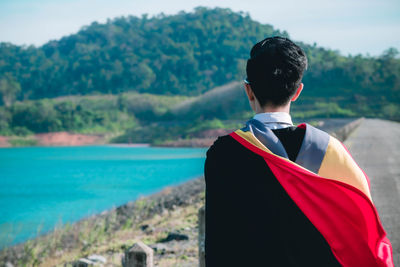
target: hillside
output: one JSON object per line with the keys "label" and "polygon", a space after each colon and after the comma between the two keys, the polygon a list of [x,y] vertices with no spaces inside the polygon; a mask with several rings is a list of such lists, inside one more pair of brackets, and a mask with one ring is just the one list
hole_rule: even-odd
{"label": "hillside", "polygon": [[140,18],[132,16],[115,18],[104,24],[94,22],[88,26],[84,26],[78,33],[47,43],[40,47],[21,47],[6,43],[0,44],[0,73],[10,80],[18,83],[21,88],[17,98],[21,100],[74,94],[111,93],[134,91],[161,94],[176,94],[195,95],[243,76],[243,60],[247,58],[248,51],[252,44],[265,36],[288,35],[275,29],[270,25],[263,25],[254,21],[247,15],[220,8],[214,9],[200,7],[189,13],[181,12],[177,15],[169,16],[160,15],[155,17],[144,16]]}
{"label": "hillside", "polygon": [[[255,21],[247,14],[234,12],[228,9],[198,7],[191,13],[181,12],[176,15],[166,16],[162,14],[154,17],[144,16],[140,18],[132,16],[110,19],[104,25],[96,22],[82,28],[79,32],[47,43],[40,47],[28,46],[18,46],[8,43],[0,43],[0,77],[4,80],[3,85],[14,89],[15,96],[20,100],[76,94],[84,95],[95,93],[115,93],[133,91],[160,94],[173,94],[196,95],[226,83],[244,78],[244,65],[252,45],[265,37],[274,35],[289,36],[285,31],[276,30],[273,26]],[[375,95],[384,92],[386,97],[399,97],[399,61],[396,49],[388,49],[379,57],[343,57],[339,52],[299,42],[306,52],[311,63],[303,81],[309,86],[308,96],[335,96],[345,93],[368,95]]]}
{"label": "hillside", "polygon": [[[0,136],[8,136],[14,145],[33,145],[32,134],[67,131],[73,133],[102,135],[104,142],[124,142],[162,144],[171,140],[195,138],[207,130],[234,128],[252,115],[241,85],[246,61],[251,47],[256,41],[272,35],[290,36],[284,31],[277,30],[273,26],[255,21],[247,14],[234,12],[228,9],[198,7],[192,13],[181,12],[175,15],[144,16],[140,18],[132,16],[113,18],[102,24],[96,22],[84,27],[77,33],[47,43],[39,47],[18,46],[8,43],[0,43]],[[329,117],[377,117],[400,120],[400,60],[396,49],[387,49],[380,57],[360,56],[343,56],[337,51],[298,42],[306,51],[309,61],[309,67],[303,80],[305,87],[301,97],[293,106],[293,117],[298,120]],[[5,137],[0,137],[1,144]]]}
{"label": "hillside", "polygon": [[[217,87],[196,97],[178,96],[168,96],[131,92],[113,95],[66,96],[49,99],[18,101],[9,107],[0,107],[0,135],[0,146],[59,145],[74,145],[116,143],[149,143],[155,145],[180,146],[209,146],[215,137],[242,126],[245,121],[252,116],[244,91],[240,82],[233,82],[223,86]],[[383,117],[390,117],[375,105],[363,110],[357,103],[346,102],[349,98],[343,97],[341,101],[334,98],[310,98],[304,97],[294,104],[292,115],[296,123],[305,120],[311,121],[315,118],[349,118],[358,116]]]}

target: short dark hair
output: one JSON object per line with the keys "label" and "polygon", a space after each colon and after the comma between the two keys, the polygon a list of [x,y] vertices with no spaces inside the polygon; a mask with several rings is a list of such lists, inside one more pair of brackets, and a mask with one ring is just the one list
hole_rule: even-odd
{"label": "short dark hair", "polygon": [[303,50],[293,42],[287,38],[281,37],[269,37],[255,44],[251,50],[250,57],[247,62],[246,70],[247,76],[246,80],[250,85],[255,95],[261,106],[268,104],[275,106],[280,106],[288,103],[291,97],[295,94],[296,90],[300,85],[304,72],[307,68],[308,63],[307,58]]}

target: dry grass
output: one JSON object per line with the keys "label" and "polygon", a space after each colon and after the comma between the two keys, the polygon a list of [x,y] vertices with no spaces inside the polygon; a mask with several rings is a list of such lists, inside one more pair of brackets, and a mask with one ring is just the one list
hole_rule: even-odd
{"label": "dry grass", "polygon": [[[197,216],[198,210],[204,203],[204,183],[202,179],[196,179],[182,185],[164,190],[156,194],[136,201],[104,213],[81,221],[72,225],[66,225],[45,236],[28,241],[23,244],[0,251],[0,262],[10,262],[16,266],[72,266],[72,262],[84,257],[94,254],[100,254],[108,260],[106,266],[122,266],[121,259],[126,249],[139,240],[148,245],[155,247],[155,266],[196,266],[198,261],[197,256],[198,222]],[[179,232],[188,236],[189,240],[180,241],[160,242],[171,232]]]}

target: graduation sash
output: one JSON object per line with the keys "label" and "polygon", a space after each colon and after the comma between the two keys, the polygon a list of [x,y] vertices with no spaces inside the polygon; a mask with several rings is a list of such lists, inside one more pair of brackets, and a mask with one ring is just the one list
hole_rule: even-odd
{"label": "graduation sash", "polygon": [[251,151],[263,157],[266,163],[276,178],[291,198],[310,221],[318,230],[326,240],[339,263],[345,267],[364,266],[362,267],[382,266],[389,267],[393,266],[392,248],[380,221],[377,211],[371,199],[368,177],[355,162],[343,144],[335,138],[324,132],[308,124],[302,124],[298,126],[305,129],[304,139],[295,162],[289,160],[285,150],[279,140],[270,129],[266,128],[263,123],[253,119],[247,122],[246,127],[229,134],[238,142]]}

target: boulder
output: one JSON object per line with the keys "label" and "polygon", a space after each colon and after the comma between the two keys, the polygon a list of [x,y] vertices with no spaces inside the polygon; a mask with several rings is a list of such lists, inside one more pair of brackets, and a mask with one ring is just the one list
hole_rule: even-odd
{"label": "boulder", "polygon": [[179,241],[188,240],[189,240],[189,236],[188,235],[177,232],[170,232],[166,238],[160,241],[163,242],[169,242],[173,240]]}

